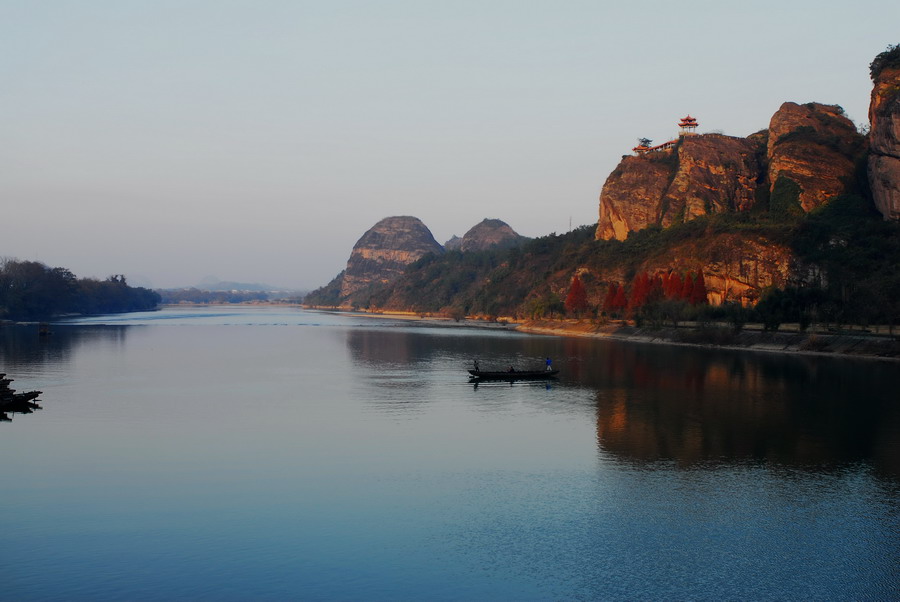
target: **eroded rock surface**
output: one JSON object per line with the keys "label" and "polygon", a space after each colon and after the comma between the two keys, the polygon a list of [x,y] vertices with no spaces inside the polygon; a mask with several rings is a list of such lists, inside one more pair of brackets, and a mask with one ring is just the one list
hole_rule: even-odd
{"label": "eroded rock surface", "polygon": [[870,101],[869,117],[871,125],[870,136],[870,153],[868,163],[868,173],[870,186],[876,206],[886,219],[900,219],[900,67],[884,68],[876,78]]}
{"label": "eroded rock surface", "polygon": [[779,177],[787,177],[800,186],[799,203],[804,211],[808,212],[820,206],[830,199],[853,188],[857,163],[865,150],[865,139],[857,131],[852,121],[845,116],[839,106],[811,103],[801,104],[786,101],[770,120],[767,154],[769,187],[773,189]]}
{"label": "eroded rock surface", "polygon": [[441,254],[444,249],[434,238],[430,230],[417,218],[409,216],[396,216],[382,219],[363,235],[354,246],[341,282],[340,296],[345,299],[363,288],[375,283],[385,284],[397,278],[403,271],[406,266],[429,253]]}

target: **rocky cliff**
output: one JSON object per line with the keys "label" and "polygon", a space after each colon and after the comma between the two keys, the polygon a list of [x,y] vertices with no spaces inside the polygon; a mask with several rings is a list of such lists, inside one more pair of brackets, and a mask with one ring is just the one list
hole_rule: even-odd
{"label": "rocky cliff", "polygon": [[629,233],[653,225],[668,226],[706,214],[746,210],[753,206],[757,189],[764,174],[761,159],[764,149],[761,137],[741,138],[712,134],[682,137],[675,150],[625,157],[604,184],[600,199],[600,215],[596,235],[598,239],[625,239]]}
{"label": "rocky cliff", "polygon": [[495,248],[499,249],[511,247],[518,243],[524,238],[513,230],[508,224],[498,219],[485,219],[467,231],[462,238],[454,236],[445,244],[445,250],[452,250],[457,249],[463,252],[474,251],[483,251]]}
{"label": "rocky cliff", "polygon": [[[869,116],[871,125],[870,136],[870,152],[868,162],[869,183],[876,206],[886,219],[900,219],[900,65],[890,64],[873,72],[874,86],[871,97]],[[900,54],[895,46],[894,54]],[[895,62],[900,61],[900,57],[895,57]]]}
{"label": "rocky cliff", "polygon": [[815,103],[798,104],[786,101],[772,117],[768,132],[767,158],[769,187],[771,192],[781,178],[788,178],[799,186],[799,196],[797,200],[803,211],[808,212],[820,206],[828,200],[852,188],[857,164],[860,160],[865,147],[864,137],[858,133],[852,121],[844,116],[842,107]]}
{"label": "rocky cliff", "polygon": [[625,157],[608,178],[602,188],[596,238],[625,240],[629,233],[653,225],[665,227],[709,214],[745,211],[766,200],[779,179],[792,181],[798,190],[795,201],[806,213],[855,186],[856,166],[865,152],[865,141],[839,107],[814,103],[805,104],[785,103],[773,117],[768,130],[743,138],[713,134],[682,136],[674,149]]}
{"label": "rocky cliff", "polygon": [[429,253],[441,254],[444,248],[437,243],[429,229],[417,218],[409,216],[396,216],[382,219],[363,235],[354,246],[341,280],[340,295],[342,301],[361,289],[376,283],[385,284],[397,278],[406,266]]}

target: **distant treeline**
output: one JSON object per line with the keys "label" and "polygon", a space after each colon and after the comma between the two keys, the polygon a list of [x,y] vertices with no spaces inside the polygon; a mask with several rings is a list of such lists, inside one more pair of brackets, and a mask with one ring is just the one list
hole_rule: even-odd
{"label": "distant treeline", "polygon": [[89,278],[78,278],[68,269],[60,267],[50,267],[40,262],[5,259],[0,262],[0,319],[19,320],[39,320],[65,314],[98,314],[153,310],[160,303],[160,295],[149,289],[129,286],[124,275],[113,275],[102,281]]}
{"label": "distant treeline", "polygon": [[269,293],[260,291],[207,291],[194,288],[186,289],[170,289],[157,291],[161,297],[162,303],[167,304],[190,303],[209,304],[242,303],[256,301],[269,301]]}

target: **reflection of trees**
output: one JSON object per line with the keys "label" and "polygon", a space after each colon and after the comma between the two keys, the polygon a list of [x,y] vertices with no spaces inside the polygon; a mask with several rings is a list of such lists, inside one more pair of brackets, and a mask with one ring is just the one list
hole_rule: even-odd
{"label": "reflection of trees", "polygon": [[51,325],[52,334],[48,336],[39,336],[38,325],[17,326],[0,326],[0,365],[10,372],[14,371],[19,372],[23,367],[51,365],[68,362],[73,349],[85,344],[104,341],[116,344],[123,344],[128,326],[73,326]]}
{"label": "reflection of trees", "polygon": [[900,426],[900,415],[891,396],[900,384],[895,365],[776,356],[656,348],[649,346],[625,346],[605,355],[594,376],[600,385],[597,395],[597,441],[604,450],[626,458],[641,461],[668,459],[683,465],[717,461],[762,460],[791,465],[825,465],[868,460],[886,472],[900,475],[900,460],[893,449],[895,434]]}

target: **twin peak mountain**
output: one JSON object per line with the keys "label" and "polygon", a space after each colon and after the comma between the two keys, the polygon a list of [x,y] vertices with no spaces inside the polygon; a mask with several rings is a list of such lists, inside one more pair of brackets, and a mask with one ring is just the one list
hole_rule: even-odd
{"label": "twin peak mountain", "polygon": [[442,246],[437,242],[429,229],[420,219],[410,216],[395,216],[382,219],[364,234],[354,246],[345,270],[326,288],[339,289],[339,300],[344,302],[360,291],[374,285],[386,284],[398,278],[407,266],[430,253],[438,255],[448,251],[479,251],[510,247],[518,244],[525,239],[504,222],[498,219],[485,219],[465,233],[462,238],[454,236]]}

